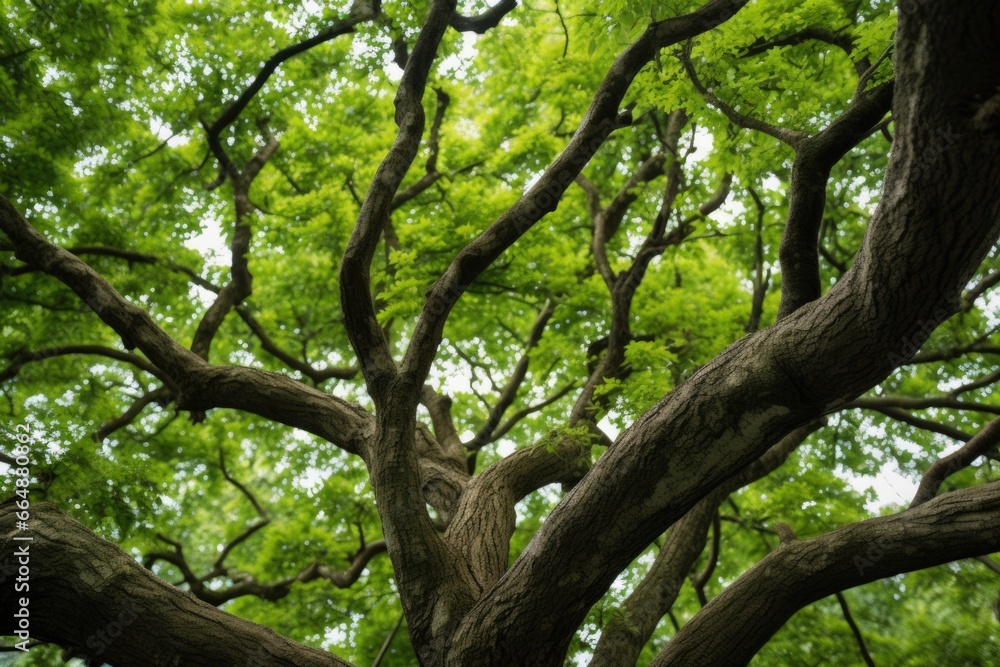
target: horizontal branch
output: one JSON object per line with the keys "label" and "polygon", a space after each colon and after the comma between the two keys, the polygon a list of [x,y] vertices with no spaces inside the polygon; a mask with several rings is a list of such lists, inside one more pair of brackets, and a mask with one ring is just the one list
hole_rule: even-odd
{"label": "horizontal branch", "polygon": [[892,408],[908,410],[924,410],[932,408],[979,412],[993,414],[1000,414],[1000,407],[963,400],[950,396],[936,397],[932,396],[924,397],[873,396],[867,396],[855,400],[846,407],[877,410]]}
{"label": "horizontal branch", "polygon": [[[894,407],[881,407],[873,406],[869,408],[895,420],[917,428],[940,434],[963,442],[967,441],[973,436],[960,429],[928,419],[916,416],[903,409]],[[856,407],[861,407],[856,405],[861,399],[854,402]]]}
{"label": "horizontal branch", "polygon": [[94,355],[109,358],[129,364],[165,382],[169,381],[166,375],[146,359],[136,354],[100,345],[68,345],[55,347],[44,348],[31,352],[24,351],[15,353],[10,363],[0,374],[0,382],[14,378],[25,364],[42,361],[53,357],[76,355]]}
{"label": "horizontal branch", "polygon": [[1000,509],[1000,483],[993,483],[943,495],[907,511],[854,524],[810,540],[786,542],[734,582],[685,625],[650,665],[657,667],[697,665],[745,665],[768,640],[795,612],[811,603],[839,591],[887,577],[1000,550],[1000,522],[995,521]]}
{"label": "horizontal branch", "polygon": [[[30,610],[30,636],[68,648],[75,655],[117,665],[216,667],[220,665],[265,665],[276,667],[350,667],[348,663],[329,653],[293,642],[269,629],[220,611],[153,575],[113,543],[100,538],[49,503],[33,503],[28,531],[15,530],[15,503],[9,501],[0,506],[0,545],[11,563],[22,549],[31,571]],[[0,608],[10,612],[18,608],[14,586],[6,585],[0,591]],[[0,634],[15,635],[16,623],[13,613],[4,613]],[[67,609],[87,610],[84,614],[66,614]],[[32,537],[31,542],[17,541],[16,537]]]}
{"label": "horizontal branch", "polygon": [[58,279],[71,289],[112,329],[120,336],[126,349],[139,348],[146,357],[177,388],[176,403],[179,410],[201,411],[221,407],[243,410],[313,433],[353,453],[360,453],[374,429],[373,417],[361,408],[341,399],[322,393],[284,375],[250,368],[211,365],[175,341],[153,321],[149,314],[125,299],[100,275],[78,257],[46,240],[28,224],[5,198],[0,197],[0,228],[12,242],[18,258]]}
{"label": "horizontal branch", "polygon": [[483,34],[492,28],[496,27],[507,14],[517,7],[517,0],[502,0],[482,14],[475,16],[467,16],[456,14],[451,18],[451,26],[455,29],[462,32],[472,32]]}

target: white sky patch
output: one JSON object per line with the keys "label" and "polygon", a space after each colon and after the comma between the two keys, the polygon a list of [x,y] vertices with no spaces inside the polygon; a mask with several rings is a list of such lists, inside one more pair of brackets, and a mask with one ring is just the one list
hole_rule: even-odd
{"label": "white sky patch", "polygon": [[858,475],[850,471],[842,471],[845,481],[856,491],[863,494],[872,488],[876,495],[875,499],[865,504],[865,509],[874,515],[879,515],[882,509],[891,505],[908,505],[916,492],[918,485],[900,469],[896,461],[892,460],[883,465],[877,476],[870,476]]}
{"label": "white sky patch", "polygon": [[158,118],[153,118],[150,127],[150,131],[159,139],[166,142],[169,147],[177,147],[187,144],[191,138],[181,134],[175,134],[170,124]]}
{"label": "white sky patch", "polygon": [[197,251],[210,260],[218,260],[230,254],[230,250],[222,233],[221,221],[216,218],[209,217],[202,219],[201,230],[199,234],[185,241],[184,245],[190,249]]}
{"label": "white sky patch", "polygon": [[695,131],[694,142],[694,152],[686,159],[700,165],[711,156],[714,151],[714,140],[711,133],[702,127],[697,127]]}
{"label": "white sky patch", "polygon": [[447,73],[460,81],[465,81],[468,76],[468,71],[467,66],[474,59],[478,52],[476,48],[476,42],[480,36],[473,33],[462,33],[461,47],[458,53],[451,54],[441,60],[438,66],[438,71]]}

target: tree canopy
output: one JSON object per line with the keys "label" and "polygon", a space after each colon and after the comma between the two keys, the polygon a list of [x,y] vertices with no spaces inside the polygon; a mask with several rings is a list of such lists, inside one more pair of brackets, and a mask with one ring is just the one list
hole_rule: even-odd
{"label": "tree canopy", "polygon": [[[1000,438],[1000,49],[1000,5],[929,0],[599,0],[317,3],[312,0],[36,0],[6,5],[0,32],[0,428],[4,433],[0,571],[3,632],[14,647],[20,596],[30,594],[31,650],[0,653],[0,664],[241,665],[992,665],[1000,656],[1000,482],[993,467]],[[32,535],[30,592],[15,592],[17,536]]]}

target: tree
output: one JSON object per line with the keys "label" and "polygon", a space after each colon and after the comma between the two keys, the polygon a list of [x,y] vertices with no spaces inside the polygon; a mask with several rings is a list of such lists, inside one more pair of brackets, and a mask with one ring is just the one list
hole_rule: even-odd
{"label": "tree", "polygon": [[[130,4],[41,2],[7,9],[3,56],[2,295],[9,474],[0,513],[5,555],[30,543],[30,601],[10,585],[22,561],[5,561],[4,633],[15,634],[18,608],[30,609],[30,637],[97,665],[340,664],[511,665],[746,664],[807,664],[836,655],[838,664],[984,664],[997,657],[988,602],[997,594],[1000,488],[987,464],[1000,440],[995,286],[1000,280],[995,242],[1000,232],[1000,5],[937,0],[776,2],[570,3],[461,7],[449,1],[321,7],[313,3],[180,3],[148,0]],[[890,460],[920,484],[913,498],[873,518],[850,483]],[[28,658],[44,664],[55,655],[43,644]],[[229,252],[213,254],[211,236],[224,238]]]}

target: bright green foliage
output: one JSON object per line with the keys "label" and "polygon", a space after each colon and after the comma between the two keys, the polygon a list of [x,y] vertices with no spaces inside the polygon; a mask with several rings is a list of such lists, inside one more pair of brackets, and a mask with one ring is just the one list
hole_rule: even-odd
{"label": "bright green foliage", "polygon": [[[89,263],[182,343],[188,343],[212,295],[190,282],[180,267],[220,286],[227,282],[234,213],[231,185],[206,190],[218,174],[200,122],[212,123],[275,51],[323,29],[350,9],[345,3],[172,0],[7,2],[0,35],[0,190],[51,240],[66,247],[105,246],[156,256],[156,263],[84,255]],[[233,551],[228,564],[266,583],[292,576],[316,560],[343,569],[362,542],[380,539],[380,525],[362,462],[309,435],[235,411],[214,410],[199,424],[156,404],[99,443],[90,436],[159,385],[149,374],[104,357],[68,354],[26,364],[0,387],[3,432],[22,422],[32,428],[36,501],[51,500],[137,557],[170,548],[156,533],[181,543],[194,570],[208,571],[220,549],[258,519],[252,505],[221,473],[218,453],[225,452],[229,474],[252,490],[272,522]],[[567,143],[610,63],[650,22],[692,10],[700,1],[545,1],[521,7],[484,36],[448,32],[430,83],[452,98],[440,129],[439,180],[392,214],[400,249],[379,248],[372,271],[374,287],[394,352],[402,353],[425,292],[461,248],[517,199]],[[412,45],[428,3],[391,1],[382,6],[391,22],[370,24],[286,62],[221,138],[239,165],[262,146],[262,124],[282,142],[249,193],[261,213],[255,221],[249,261],[255,289],[245,305],[276,346],[319,368],[356,363],[341,322],[338,267],[367,185],[395,135],[392,99],[401,71],[392,61],[391,41],[402,35]],[[639,74],[629,94],[635,123],[613,135],[583,171],[607,203],[658,144],[655,134],[665,112],[683,108],[690,118],[679,143],[685,178],[675,206],[681,218],[694,215],[729,173],[734,190],[720,211],[696,221],[691,237],[653,262],[634,299],[626,361],[632,373],[599,386],[602,426],[620,432],[713,356],[745,334],[752,298],[759,216],[750,188],[761,198],[762,269],[772,272],[760,326],[773,322],[781,280],[776,255],[787,211],[792,150],[772,137],[738,128],[706,104],[671,51]],[[557,303],[512,410],[539,404],[569,382],[581,387],[595,358],[588,346],[607,335],[611,316],[607,288],[595,270],[584,190],[572,185],[561,203],[471,287],[449,320],[430,382],[454,398],[454,424],[465,439],[477,431],[522,354],[529,329],[547,299]],[[856,62],[876,62],[891,43],[896,18],[888,3],[844,0],[758,1],[692,45],[692,60],[703,82],[738,111],[783,127],[815,134],[844,110],[857,84]],[[955,441],[869,411],[838,413],[773,475],[735,494],[722,509],[722,554],[706,591],[711,598],[777,545],[773,525],[782,521],[807,538],[908,503],[912,488],[891,497],[884,482],[892,470],[911,483]],[[967,561],[864,586],[845,595],[879,666],[996,665],[1000,630],[990,612],[1000,581],[980,564]],[[224,609],[363,665],[370,664],[402,614],[389,560],[382,554],[351,588],[340,590],[322,580],[296,585],[278,602],[242,597]],[[80,343],[121,348],[121,341],[65,287],[49,278],[3,274],[0,289],[0,368],[23,352]],[[876,203],[890,143],[875,132],[835,167],[828,189],[822,243],[834,260],[821,263],[823,286],[832,286],[850,263]],[[804,608],[758,655],[754,666],[861,664],[856,643],[834,598]],[[874,393],[917,397],[939,395],[994,370],[985,356],[903,367]],[[587,437],[584,431],[564,430],[575,391],[529,415],[478,456],[478,468],[547,437]],[[663,178],[644,184],[608,250],[613,269],[629,266],[662,201]],[[996,301],[987,296],[937,330],[925,350],[998,341]],[[652,562],[654,545],[631,566],[588,618],[572,648],[570,664],[579,664]],[[211,361],[287,370],[232,313],[214,340]],[[510,557],[519,554],[562,492],[553,486],[521,501]],[[808,28],[824,29],[854,44],[851,53],[816,39],[748,54],[753,46]],[[983,413],[928,409],[913,413],[973,433],[988,420]],[[415,665],[404,623],[381,665]],[[320,388],[368,406],[361,375]],[[949,478],[944,490],[995,478],[991,463]],[[692,589],[685,585],[672,613],[681,624],[700,608]],[[62,665],[52,647],[35,650],[17,665]],[[666,619],[642,656],[648,662],[675,631]],[[401,190],[421,179],[430,150],[426,141]],[[984,386],[964,398],[997,406],[998,391]],[[870,86],[891,77],[891,56],[872,72]],[[181,576],[162,561],[153,570],[171,582]],[[429,89],[425,101],[429,126],[439,100]],[[461,5],[465,15],[484,10],[486,2]]]}

